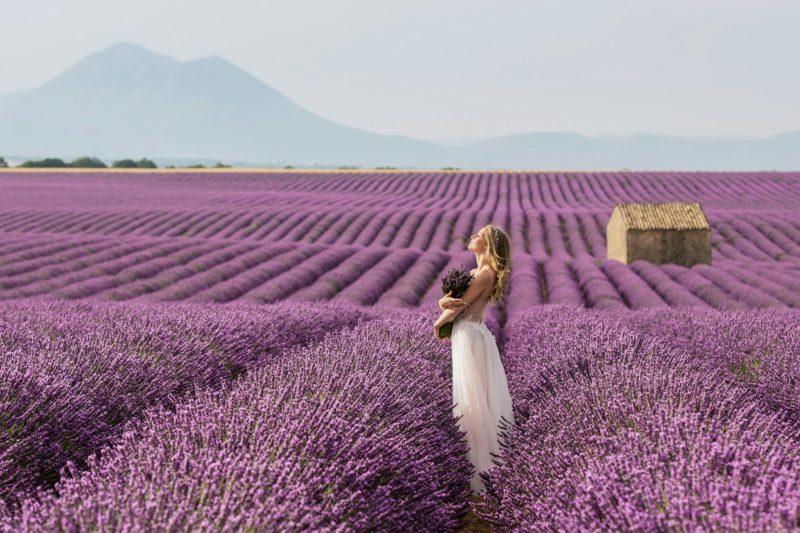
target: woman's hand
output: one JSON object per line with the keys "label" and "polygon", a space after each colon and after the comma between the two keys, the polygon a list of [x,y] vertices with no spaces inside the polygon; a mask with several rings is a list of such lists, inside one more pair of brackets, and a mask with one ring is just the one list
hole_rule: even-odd
{"label": "woman's hand", "polygon": [[439,300],[439,307],[443,310],[447,309],[460,310],[464,308],[467,304],[463,299],[459,298],[454,298],[450,296],[452,291],[450,291]]}
{"label": "woman's hand", "polygon": [[442,338],[440,334],[440,329],[442,325],[441,323],[435,322],[433,326],[434,327],[434,331],[435,337],[437,340],[448,341],[449,343],[450,339],[448,338]]}

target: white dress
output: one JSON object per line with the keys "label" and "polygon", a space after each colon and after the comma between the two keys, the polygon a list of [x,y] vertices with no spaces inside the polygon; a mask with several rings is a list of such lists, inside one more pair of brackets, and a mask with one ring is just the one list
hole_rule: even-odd
{"label": "white dress", "polygon": [[513,425],[514,421],[511,398],[504,369],[501,362],[495,338],[481,317],[467,316],[468,309],[456,317],[451,333],[452,365],[453,415],[457,417],[461,430],[466,432],[466,440],[469,447],[468,456],[475,469],[470,484],[474,495],[486,488],[478,473],[489,470],[493,465],[490,453],[499,454],[498,434],[500,430],[498,425],[502,416]]}

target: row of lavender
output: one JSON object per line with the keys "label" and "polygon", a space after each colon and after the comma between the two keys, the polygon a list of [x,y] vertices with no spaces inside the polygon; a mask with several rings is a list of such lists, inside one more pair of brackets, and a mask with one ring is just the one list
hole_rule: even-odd
{"label": "row of lavender", "polygon": [[634,261],[629,266],[613,260],[598,261],[589,259],[559,260],[554,258],[540,262],[523,257],[533,268],[512,270],[508,307],[512,314],[539,304],[565,304],[613,311],[636,310],[654,307],[709,307],[719,309],[736,309],[778,307],[800,307],[800,265],[780,268],[768,263],[732,262],[719,268],[701,264],[690,268],[672,264],[654,265],[646,261]]}
{"label": "row of lavender", "polygon": [[[507,323],[504,363],[514,399],[516,427],[504,427],[500,464],[484,477],[489,491],[477,512],[501,530],[794,530],[800,527],[800,315],[794,310],[731,312],[691,309],[652,310],[624,314],[616,318],[567,305],[530,309]],[[290,349],[235,382],[201,390],[167,410],[158,406],[126,425],[120,436],[82,471],[70,464],[56,488],[0,511],[0,526],[7,530],[174,529],[178,530],[309,529],[452,529],[464,508],[470,470],[450,407],[449,347],[430,338],[430,317],[420,312],[389,313],[310,346]]]}
{"label": "row of lavender", "polygon": [[[432,306],[441,295],[439,281],[446,270],[461,265],[475,266],[471,252],[452,253],[366,247],[307,245],[280,242],[269,245],[233,241],[217,243],[201,240],[139,238],[120,242],[108,237],[33,237],[23,234],[9,234],[0,238],[0,299],[6,300],[48,295],[63,299],[81,299],[180,301],[224,303],[241,300],[256,303],[271,303],[286,299],[296,301],[340,301],[361,305]],[[717,308],[768,307],[799,307],[797,275],[800,263],[787,262],[733,261],[717,266],[698,265],[690,269],[675,265],[656,266],[640,260],[627,266],[615,261],[586,258],[538,260],[524,253],[516,253],[513,260],[508,309],[514,312],[539,304],[565,304],[607,309],[637,309],[656,306],[705,306]]]}
{"label": "row of lavender", "polygon": [[[487,203],[509,211],[528,211],[581,208],[604,209],[616,202],[663,201],[667,198],[700,202],[711,208],[793,209],[800,201],[800,172],[480,172],[304,172],[300,171],[252,173],[222,172],[212,174],[200,172],[183,173],[35,172],[7,171],[0,173],[0,179],[8,185],[9,193],[0,198],[0,210],[40,207],[42,199],[31,192],[50,188],[51,206],[66,209],[74,207],[118,205],[122,208],[150,209],[154,206],[190,205],[247,208],[272,206],[275,202],[301,207],[315,201],[318,206],[347,207],[398,207],[411,202],[418,207],[463,210]],[[82,188],[83,195],[63,195],[65,186]],[[155,190],[162,192],[156,196],[146,193]]]}
{"label": "row of lavender", "polygon": [[[492,222],[507,228],[517,249],[538,258],[606,257],[605,230],[612,204],[605,211],[589,211],[577,207],[562,211],[525,211],[418,208],[411,210],[405,208],[379,209],[357,207],[303,206],[274,207],[255,211],[182,210],[178,209],[155,211],[122,210],[48,211],[8,211],[0,214],[0,231],[7,233],[98,235],[169,237],[346,245],[447,251],[456,252],[465,248],[467,240],[477,227]],[[777,261],[784,260],[800,261],[800,220],[792,211],[746,212],[709,211],[714,261],[741,260]]]}
{"label": "row of lavender", "polygon": [[316,341],[330,331],[338,331],[379,316],[373,311],[334,302],[323,307],[302,303],[285,303],[279,307],[243,305],[230,307],[196,305],[130,304],[120,305],[98,302],[62,302],[43,299],[29,299],[0,306],[0,429],[0,497],[8,502],[32,493],[38,487],[50,485],[58,478],[60,469],[69,461],[83,466],[87,457],[120,435],[124,424],[156,405],[169,407],[197,387],[213,389],[277,358],[289,347]]}
{"label": "row of lavender", "polygon": [[83,238],[38,240],[24,237],[0,241],[0,299],[16,299],[50,295],[63,299],[95,298],[117,300],[143,298],[162,301],[225,302],[242,299],[256,303],[269,303],[288,298],[298,301],[333,300],[363,305],[390,304],[413,306],[430,286],[449,257],[442,252],[422,253],[411,250],[404,250],[276,243],[268,246],[233,242],[221,244],[203,241],[138,239],[119,243],[111,239]]}
{"label": "row of lavender", "polygon": [[[10,211],[0,214],[0,231],[7,233],[63,233],[79,235],[115,235],[125,237],[187,237],[207,239],[226,239],[273,242],[278,241],[310,243],[452,251],[463,250],[469,237],[475,228],[494,220],[506,224],[509,218],[505,213],[488,210],[467,210],[419,208],[411,210],[405,208],[385,209],[361,208],[356,206],[338,207],[304,205],[301,209],[295,206],[273,207],[269,209],[228,211],[208,210],[187,211],[176,209],[156,211],[123,210],[49,211]],[[515,242],[537,255],[562,257],[587,255],[600,257],[605,255],[605,228],[607,213],[572,210],[565,212],[516,213],[512,218]]]}
{"label": "row of lavender", "polygon": [[604,315],[576,308],[557,306],[528,310],[507,323],[504,359],[514,402],[517,427],[503,443],[502,463],[486,476],[487,496],[476,512],[502,530],[529,531],[668,531],[787,531],[800,529],[800,312],[796,310],[742,311],[683,310],[671,309],[625,313],[614,322]]}
{"label": "row of lavender", "polygon": [[[69,460],[54,490],[44,489],[0,508],[0,529],[7,531],[162,530],[200,531],[285,530],[452,530],[466,510],[471,469],[464,442],[452,415],[449,346],[433,339],[429,316],[399,311],[384,318],[373,316],[352,328],[328,334],[315,344],[290,348],[279,354],[262,354],[261,361],[235,382],[224,380],[217,386],[199,387],[169,408],[161,396],[152,407],[133,419],[114,394],[93,394],[94,401],[105,400],[131,420],[115,429],[112,445],[99,449],[102,439],[89,439],[79,444],[100,454],[88,456],[85,469]],[[236,313],[240,329],[269,346],[275,329],[308,336],[309,330],[348,321],[357,315],[340,316],[346,308],[327,304],[303,319],[290,304],[279,304],[269,315],[250,308],[241,311],[225,310],[226,322]],[[190,332],[214,338],[225,352],[240,342],[238,330],[215,329],[203,312],[186,307],[178,312],[96,304],[91,310],[101,323],[108,323],[106,315],[137,316],[146,322],[154,320],[176,338]],[[176,344],[171,338],[167,346],[147,346],[143,358],[164,357],[159,372],[144,375],[131,360],[101,365],[111,354],[103,353],[99,370],[82,365],[75,373],[91,374],[82,383],[118,382],[116,369],[132,370],[127,399],[143,406],[148,394],[137,381],[154,380],[153,388],[175,388],[169,381],[177,365],[168,350]],[[65,328],[104,346],[113,345],[135,353],[137,349],[133,331],[117,341],[111,332],[85,323],[76,329],[74,316]],[[33,441],[62,443],[66,437],[27,424],[15,432],[28,443],[28,457],[54,463]],[[72,303],[55,308],[18,307],[8,318],[35,316],[34,323],[59,328],[57,313],[71,317],[78,308]],[[72,414],[47,410],[50,417],[67,416],[67,429],[79,435],[93,430],[92,419],[105,419],[99,406]],[[52,403],[87,405],[85,386],[77,390],[55,387],[46,396]],[[49,377],[28,367],[23,372],[58,384],[66,380],[62,370]],[[21,344],[32,338],[33,328],[23,325],[15,336]],[[59,347],[50,357],[58,361],[77,358]],[[25,464],[16,464],[15,478],[26,479]],[[192,364],[213,373],[214,360]],[[29,353],[45,352],[43,346],[24,346]],[[200,357],[208,338],[193,346]],[[86,342],[72,336],[64,340],[85,347]],[[164,314],[180,316],[180,323],[172,323]],[[16,413],[18,421],[26,411],[22,405]],[[192,322],[200,315],[201,327]]]}
{"label": "row of lavender", "polygon": [[[234,181],[252,192],[248,197],[212,198],[208,205],[248,207],[265,205],[265,198],[257,191],[286,192],[287,201],[297,200],[298,194],[313,192],[327,194],[334,206],[341,201],[341,195],[356,192],[366,195],[377,205],[397,205],[390,198],[413,198],[425,207],[448,207],[467,208],[488,198],[500,197],[514,206],[540,210],[568,208],[577,206],[602,207],[613,201],[656,201],[665,196],[694,196],[699,201],[719,207],[739,207],[739,198],[745,194],[754,206],[790,207],[790,202],[800,200],[797,190],[799,175],[795,172],[494,172],[470,171],[445,173],[429,172],[355,173],[274,173],[266,175],[235,176]],[[196,174],[198,178],[210,185],[229,184],[227,175]],[[162,175],[155,179],[165,183],[179,180],[168,175]],[[179,181],[188,182],[194,179],[182,176]],[[775,199],[783,196],[783,200],[775,204]]]}
{"label": "row of lavender", "polygon": [[742,260],[777,261],[800,259],[800,219],[795,208],[800,202],[800,175],[788,173],[582,173],[571,174],[477,173],[449,174],[403,173],[350,174],[318,173],[312,177],[305,174],[222,174],[212,177],[202,174],[125,174],[3,173],[0,177],[0,232],[55,233],[204,238],[408,248],[454,252],[462,251],[471,232],[490,221],[508,229],[516,249],[538,258],[605,257],[605,227],[614,204],[625,201],[701,201],[712,223],[713,261]]}

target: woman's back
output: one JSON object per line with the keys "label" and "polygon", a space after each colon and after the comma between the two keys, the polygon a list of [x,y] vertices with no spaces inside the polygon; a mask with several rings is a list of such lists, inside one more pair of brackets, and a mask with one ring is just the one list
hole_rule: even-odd
{"label": "woman's back", "polygon": [[[483,322],[485,315],[485,310],[490,300],[490,294],[496,280],[496,276],[493,272],[493,281],[492,286],[483,293],[466,308],[463,312],[458,315],[457,319],[478,321]],[[469,272],[477,274],[478,269],[474,269]]]}

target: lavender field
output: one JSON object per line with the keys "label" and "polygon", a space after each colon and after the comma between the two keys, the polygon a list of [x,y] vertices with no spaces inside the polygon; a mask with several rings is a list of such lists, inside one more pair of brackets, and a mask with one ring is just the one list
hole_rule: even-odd
{"label": "lavender field", "polygon": [[[4,531],[163,530],[171,531],[354,530],[456,530],[468,510],[470,466],[451,410],[450,345],[432,338],[442,274],[456,265],[476,266],[466,241],[482,224],[498,224],[512,237],[512,275],[507,303],[487,309],[487,323],[498,340],[514,403],[516,426],[505,430],[501,465],[488,474],[486,497],[473,511],[496,530],[800,530],[800,173],[774,172],[24,172],[0,172],[0,525]],[[605,226],[615,203],[639,201],[700,201],[712,227],[712,264],[689,267],[606,260]]]}

